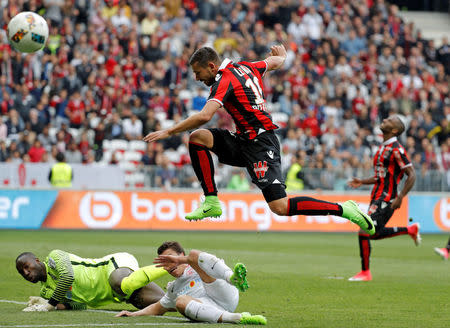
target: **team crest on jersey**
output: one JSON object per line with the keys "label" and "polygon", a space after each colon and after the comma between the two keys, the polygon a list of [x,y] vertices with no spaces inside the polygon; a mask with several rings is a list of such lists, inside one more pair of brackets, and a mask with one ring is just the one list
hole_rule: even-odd
{"label": "team crest on jersey", "polygon": [[56,269],[56,264],[54,260],[50,257],[48,259],[48,264],[50,268],[55,269]]}
{"label": "team crest on jersey", "polygon": [[255,175],[256,175],[257,179],[260,179],[265,177],[265,174],[268,169],[267,161],[258,161],[257,163],[253,163]]}

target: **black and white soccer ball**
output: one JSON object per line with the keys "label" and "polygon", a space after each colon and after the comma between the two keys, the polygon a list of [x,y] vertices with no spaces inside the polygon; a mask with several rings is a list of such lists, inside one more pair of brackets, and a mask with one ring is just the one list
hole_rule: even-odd
{"label": "black and white soccer ball", "polygon": [[10,44],[19,52],[28,53],[33,53],[43,48],[47,41],[49,34],[48,24],[43,17],[33,12],[22,12],[13,17],[10,21],[7,28],[7,33]]}

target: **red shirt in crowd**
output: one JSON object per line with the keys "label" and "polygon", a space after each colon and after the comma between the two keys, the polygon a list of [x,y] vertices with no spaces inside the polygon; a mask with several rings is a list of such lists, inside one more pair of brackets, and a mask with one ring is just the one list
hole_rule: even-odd
{"label": "red shirt in crowd", "polygon": [[32,146],[29,151],[28,153],[31,162],[36,163],[41,162],[43,156],[46,152],[45,148],[41,146],[42,147],[36,147]]}

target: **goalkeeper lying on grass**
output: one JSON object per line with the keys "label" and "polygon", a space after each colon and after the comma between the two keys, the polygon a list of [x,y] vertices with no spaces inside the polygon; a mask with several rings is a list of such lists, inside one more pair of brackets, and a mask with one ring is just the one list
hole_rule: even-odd
{"label": "goalkeeper lying on grass", "polygon": [[52,250],[44,261],[40,261],[32,252],[21,253],[16,259],[16,267],[19,273],[27,280],[33,283],[41,282],[40,297],[31,296],[27,307],[23,311],[75,310],[81,310],[89,307],[97,307],[116,302],[116,303],[125,301],[132,304],[137,308],[143,308],[156,302],[165,294],[158,285],[152,282],[168,272],[154,265],[140,268],[136,259],[133,255],[126,253],[114,253],[98,259],[81,258],[75,255],[59,250]]}

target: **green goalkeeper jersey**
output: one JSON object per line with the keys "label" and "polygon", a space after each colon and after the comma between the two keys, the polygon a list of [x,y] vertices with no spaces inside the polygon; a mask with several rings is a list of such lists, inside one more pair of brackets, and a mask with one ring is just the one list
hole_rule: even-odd
{"label": "green goalkeeper jersey", "polygon": [[113,256],[96,259],[81,258],[75,255],[59,250],[52,250],[44,262],[47,273],[47,278],[45,282],[42,282],[40,293],[42,298],[49,299],[50,304],[54,305],[61,303],[72,309],[84,309],[87,305],[91,307],[97,307],[114,302],[119,302],[112,290],[109,281],[109,274],[118,267]]}

